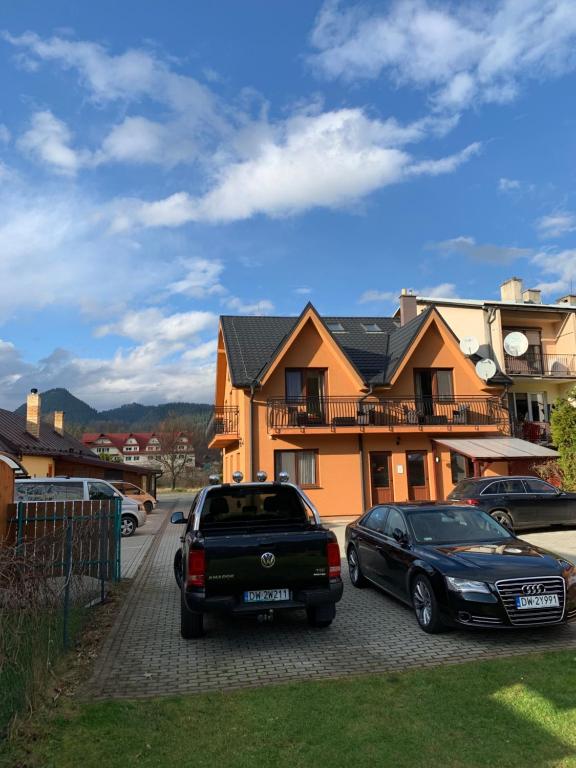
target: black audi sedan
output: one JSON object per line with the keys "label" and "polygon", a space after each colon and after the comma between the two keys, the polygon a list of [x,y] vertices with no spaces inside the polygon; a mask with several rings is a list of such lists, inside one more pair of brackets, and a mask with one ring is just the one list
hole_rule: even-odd
{"label": "black audi sedan", "polygon": [[514,530],[549,527],[555,525],[559,525],[576,527],[576,494],[563,491],[540,479],[532,476],[492,476],[494,477],[470,478],[460,481],[448,496],[448,500],[461,504],[464,503],[479,507],[499,522]]}
{"label": "black audi sedan", "polygon": [[562,557],[519,539],[485,512],[475,507],[440,504],[402,504],[374,507],[346,527],[346,553],[352,585],[358,588],[371,584],[382,589],[413,607],[419,625],[426,633],[438,633],[448,626],[517,628],[559,624],[576,618],[576,566]]}

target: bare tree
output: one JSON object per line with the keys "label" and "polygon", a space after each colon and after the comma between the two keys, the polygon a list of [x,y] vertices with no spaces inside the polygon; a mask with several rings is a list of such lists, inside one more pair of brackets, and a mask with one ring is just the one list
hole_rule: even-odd
{"label": "bare tree", "polygon": [[187,430],[188,425],[186,419],[176,414],[170,414],[165,420],[160,423],[158,431],[161,447],[160,451],[153,459],[159,464],[170,480],[172,490],[174,490],[178,480],[192,462],[194,454],[194,447]]}

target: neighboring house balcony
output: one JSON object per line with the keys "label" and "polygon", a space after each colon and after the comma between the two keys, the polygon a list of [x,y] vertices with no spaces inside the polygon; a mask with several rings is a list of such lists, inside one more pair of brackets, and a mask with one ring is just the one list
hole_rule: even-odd
{"label": "neighboring house balcony", "polygon": [[342,432],[421,431],[436,432],[440,430],[463,432],[474,430],[509,432],[509,417],[507,409],[498,398],[486,396],[464,397],[445,397],[397,398],[371,400],[348,397],[296,398],[285,399],[273,398],[267,401],[269,431],[278,433],[309,430],[332,432],[337,431]]}
{"label": "neighboring house balcony", "polygon": [[236,406],[215,406],[213,414],[207,427],[207,435],[209,439],[209,447],[213,449],[225,447],[239,440],[239,408]]}
{"label": "neighboring house balcony", "polygon": [[524,421],[514,420],[512,424],[513,436],[533,443],[547,445],[551,443],[551,428],[549,422],[541,421]]}
{"label": "neighboring house balcony", "polygon": [[534,350],[530,350],[520,357],[515,357],[505,354],[505,363],[506,373],[513,376],[529,376],[561,378],[576,378],[576,354],[563,354],[545,353]]}

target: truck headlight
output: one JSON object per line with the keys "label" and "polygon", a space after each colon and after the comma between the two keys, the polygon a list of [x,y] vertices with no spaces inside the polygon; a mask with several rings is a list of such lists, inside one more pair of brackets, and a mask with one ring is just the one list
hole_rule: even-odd
{"label": "truck headlight", "polygon": [[490,590],[488,586],[485,582],[475,581],[467,579],[456,578],[446,576],[446,581],[448,588],[453,591],[462,593],[467,592],[486,593],[490,593]]}

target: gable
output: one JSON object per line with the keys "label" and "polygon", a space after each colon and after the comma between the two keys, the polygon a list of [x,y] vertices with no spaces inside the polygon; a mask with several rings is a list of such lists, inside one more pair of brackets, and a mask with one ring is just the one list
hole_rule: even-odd
{"label": "gable", "polygon": [[407,350],[396,371],[390,380],[390,384],[399,395],[406,395],[414,392],[414,372],[419,369],[440,368],[452,369],[455,391],[472,395],[477,394],[484,394],[489,385],[477,376],[473,363],[461,351],[456,338],[436,311],[430,313]]}
{"label": "gable", "polygon": [[269,365],[261,372],[260,383],[264,386],[273,374],[280,366],[285,369],[287,367],[330,368],[338,377],[340,368],[348,381],[348,386],[361,389],[365,386],[364,380],[352,363],[328,330],[312,306],[308,305],[302,314],[293,330],[284,340],[281,347]]}

